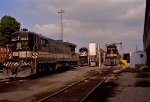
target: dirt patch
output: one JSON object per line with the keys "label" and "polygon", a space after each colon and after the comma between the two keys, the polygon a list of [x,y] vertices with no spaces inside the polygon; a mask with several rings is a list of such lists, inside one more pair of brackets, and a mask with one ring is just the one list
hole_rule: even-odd
{"label": "dirt patch", "polygon": [[139,78],[137,78],[135,77],[137,73],[133,71],[130,72],[129,70],[128,72],[122,73],[121,74],[115,82],[119,84],[119,86],[114,89],[115,93],[114,97],[113,95],[107,99],[107,102],[149,102],[150,98],[150,87],[135,87],[135,82],[141,79]]}
{"label": "dirt patch", "polygon": [[136,74],[135,77],[136,78],[148,78],[150,75],[150,73],[142,72],[140,72]]}
{"label": "dirt patch", "polygon": [[142,79],[137,81],[136,80],[135,85],[137,87],[150,87],[150,81],[145,79]]}
{"label": "dirt patch", "polygon": [[143,72],[139,72],[135,75],[135,79],[136,78],[139,80],[135,81],[135,86],[138,87],[150,87],[150,72],[145,72],[141,71]]}
{"label": "dirt patch", "polygon": [[106,99],[109,97],[113,97],[114,94],[115,96],[115,87],[119,86],[118,85],[118,84],[111,81],[112,82],[107,82],[103,83],[100,87],[98,87],[95,93],[95,95],[94,93],[88,101],[91,102],[106,102]]}
{"label": "dirt patch", "polygon": [[80,67],[82,68],[78,68],[64,72],[60,73],[57,73],[41,77],[37,78],[37,77],[32,79],[20,82],[10,83],[0,84],[1,91],[0,92],[0,101],[5,102],[5,101],[24,102],[28,102],[37,101],[38,97],[47,96],[49,93],[54,91],[58,89],[66,86],[69,85],[74,82],[83,78],[88,75],[89,75],[88,73],[92,71],[100,69],[101,68],[95,67]]}

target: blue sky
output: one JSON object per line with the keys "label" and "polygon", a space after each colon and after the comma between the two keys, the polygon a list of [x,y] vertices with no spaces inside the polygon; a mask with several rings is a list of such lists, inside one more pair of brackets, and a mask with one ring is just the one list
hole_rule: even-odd
{"label": "blue sky", "polygon": [[88,47],[88,43],[95,42],[99,44],[103,49],[106,43],[110,43],[123,42],[123,52],[135,51],[137,44],[138,50],[143,50],[143,44],[142,40],[143,38],[143,34],[145,10],[145,0],[0,0],[0,18],[5,15],[9,15],[15,18],[21,23],[22,28],[26,28],[31,31],[42,34],[50,38],[56,39],[60,39],[60,16],[57,11],[64,8],[65,12],[63,15],[64,33],[64,41],[68,41],[74,43],[78,46],[77,49],[81,47]]}
{"label": "blue sky", "polygon": [[11,14],[12,15],[13,14],[12,10],[16,11],[14,10],[16,10],[16,6],[19,5],[19,2],[15,2],[15,0],[14,1],[12,0],[0,0],[0,4],[1,10],[0,8],[1,12],[0,15],[1,17],[6,14]]}

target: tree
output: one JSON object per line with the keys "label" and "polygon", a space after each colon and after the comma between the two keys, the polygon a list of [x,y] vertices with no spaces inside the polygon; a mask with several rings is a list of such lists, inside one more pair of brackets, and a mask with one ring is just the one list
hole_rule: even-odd
{"label": "tree", "polygon": [[0,21],[0,45],[8,43],[12,42],[11,41],[11,34],[15,32],[15,31],[19,31],[20,27],[20,23],[17,21],[16,20],[16,19],[10,16],[6,16],[8,15],[4,16],[3,16]]}

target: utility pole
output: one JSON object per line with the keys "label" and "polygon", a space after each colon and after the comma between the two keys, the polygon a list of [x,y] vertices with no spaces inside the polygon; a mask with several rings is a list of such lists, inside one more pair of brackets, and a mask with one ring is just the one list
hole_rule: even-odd
{"label": "utility pole", "polygon": [[137,44],[136,45],[136,53],[138,51]]}
{"label": "utility pole", "polygon": [[62,18],[62,14],[66,12],[65,11],[61,9],[62,10],[58,10],[59,15],[60,13],[61,21],[60,27],[61,29],[60,28],[61,35],[61,39],[63,43],[63,23]]}

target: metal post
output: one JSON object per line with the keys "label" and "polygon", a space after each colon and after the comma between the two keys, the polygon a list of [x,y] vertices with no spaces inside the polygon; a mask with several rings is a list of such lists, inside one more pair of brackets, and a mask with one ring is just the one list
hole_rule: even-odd
{"label": "metal post", "polygon": [[60,13],[61,19],[61,27],[60,25],[61,30],[60,28],[61,34],[61,39],[63,42],[63,23],[62,18],[62,14],[66,12],[63,10],[59,10],[58,13]]}

